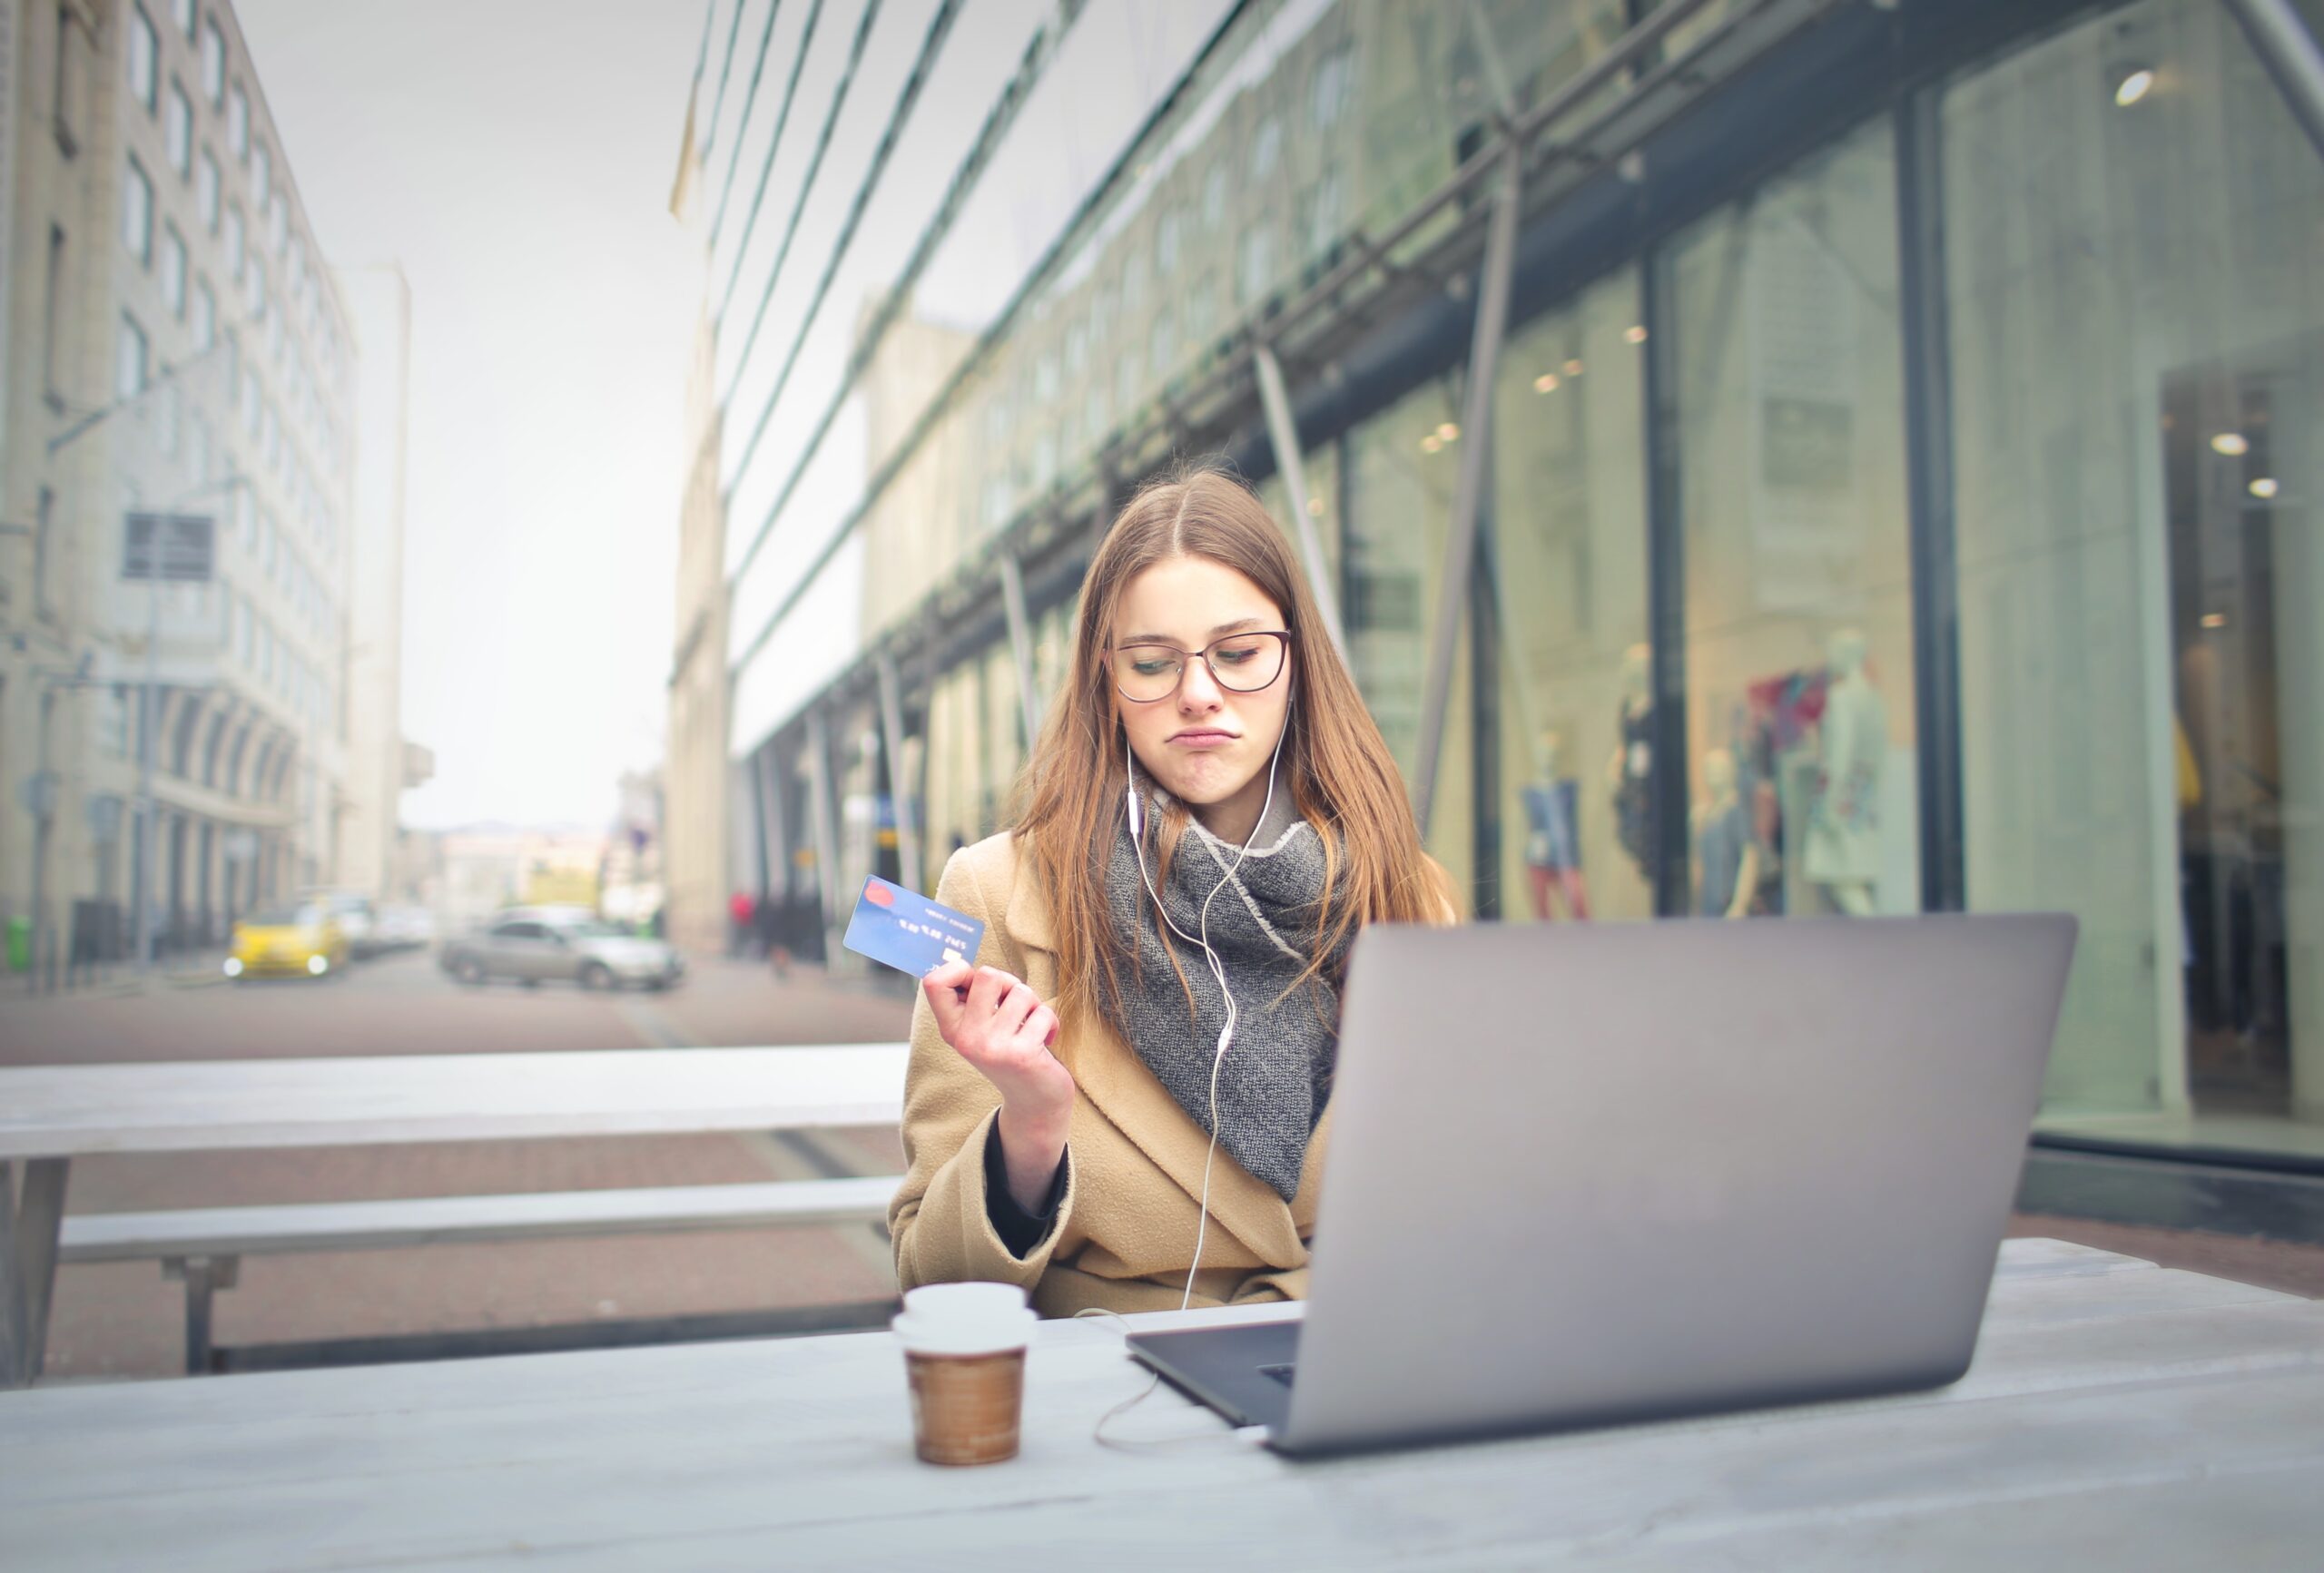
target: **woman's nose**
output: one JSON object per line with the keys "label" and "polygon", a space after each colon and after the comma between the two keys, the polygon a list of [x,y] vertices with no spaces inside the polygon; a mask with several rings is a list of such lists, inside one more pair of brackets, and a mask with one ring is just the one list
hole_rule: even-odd
{"label": "woman's nose", "polygon": [[1188,659],[1180,686],[1179,702],[1182,707],[1204,710],[1216,709],[1222,702],[1221,692],[1215,682],[1206,656]]}

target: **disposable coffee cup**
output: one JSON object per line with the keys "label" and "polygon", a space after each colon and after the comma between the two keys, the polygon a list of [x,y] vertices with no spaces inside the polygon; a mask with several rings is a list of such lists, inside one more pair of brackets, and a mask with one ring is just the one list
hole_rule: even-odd
{"label": "disposable coffee cup", "polygon": [[1005,1283],[963,1283],[929,1285],[906,1292],[903,1310],[891,1324],[905,1352],[918,1458],[938,1465],[970,1465],[1004,1461],[1018,1454],[1025,1353],[1036,1318],[1021,1288]]}

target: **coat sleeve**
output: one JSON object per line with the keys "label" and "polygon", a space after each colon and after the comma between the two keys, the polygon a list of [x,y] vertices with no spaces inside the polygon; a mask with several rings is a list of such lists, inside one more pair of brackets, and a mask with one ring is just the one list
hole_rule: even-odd
{"label": "coat sleeve", "polygon": [[[1012,1253],[990,1223],[985,1151],[1000,1105],[997,1089],[941,1037],[924,994],[914,1005],[901,1134],[908,1170],[888,1212],[900,1289],[932,1283],[981,1281],[1014,1283],[1029,1291],[1041,1276],[1071,1214],[1075,1195],[1070,1150],[1061,1164],[1064,1185],[1048,1231],[1022,1258]],[[1005,967],[995,929],[996,911],[977,884],[964,851],[953,853],[940,881],[935,900],[987,923],[977,965]]]}

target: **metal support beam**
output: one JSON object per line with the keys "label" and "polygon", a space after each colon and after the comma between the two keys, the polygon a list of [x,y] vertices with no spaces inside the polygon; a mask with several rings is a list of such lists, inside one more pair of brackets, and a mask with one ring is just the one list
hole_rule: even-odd
{"label": "metal support beam", "polygon": [[1489,225],[1462,420],[1462,452],[1440,581],[1439,606],[1419,732],[1414,809],[1423,838],[1428,834],[1438,778],[1441,749],[1456,653],[1469,596],[1478,511],[1489,476],[1492,398],[1499,349],[1504,333],[1522,187],[1522,145],[1512,140],[1502,156]]}
{"label": "metal support beam", "polygon": [[1934,89],[1907,94],[1893,113],[1896,153],[1900,319],[1904,360],[1907,487],[1920,821],[1920,883],[1924,910],[1963,911],[1966,903],[1958,637],[1958,572],[1949,329],[1942,260],[1945,254],[1942,145]]}
{"label": "metal support beam", "polygon": [[1266,423],[1279,473],[1283,477],[1309,582],[1327,632],[1344,664],[1348,654],[1330,568],[1325,558],[1316,521],[1312,513],[1295,426],[1280,363],[1271,345],[1262,342],[1254,347],[1254,361]]}
{"label": "metal support beam", "polygon": [[30,1159],[22,1165],[23,1194],[20,1206],[15,1195],[15,1165],[0,1163],[0,1389],[31,1385],[41,1374],[68,1171],[68,1159]]}
{"label": "metal support beam", "polygon": [[1667,247],[1647,250],[1640,261],[1640,320],[1649,332],[1642,398],[1647,542],[1650,704],[1646,713],[1649,759],[1649,860],[1641,870],[1654,888],[1656,916],[1681,917],[1691,909],[1691,890],[1687,714],[1686,533],[1676,347],[1673,264]]}
{"label": "metal support beam", "polygon": [[18,1227],[15,1200],[15,1165],[0,1162],[0,1391],[25,1384],[25,1306],[17,1237]]}
{"label": "metal support beam", "polygon": [[893,655],[883,650],[877,656],[876,667],[888,778],[896,822],[902,883],[919,890],[926,877],[918,829],[916,797],[905,764],[901,683]]}
{"label": "metal support beam", "polygon": [[1013,553],[1003,552],[1000,559],[1000,570],[1009,636],[1016,667],[1028,756],[1039,739],[1041,707],[1036,683],[1031,633],[1020,564]]}
{"label": "metal support beam", "polygon": [[2287,106],[2319,154],[2324,154],[2324,56],[2290,0],[2224,0],[2282,95]]}
{"label": "metal support beam", "polygon": [[842,898],[837,887],[839,873],[838,828],[830,748],[829,726],[825,712],[820,705],[809,712],[807,733],[813,831],[818,869],[818,900],[825,933],[825,960],[827,968],[838,959],[840,936],[839,915]]}
{"label": "metal support beam", "polygon": [[213,1303],[216,1290],[234,1287],[239,1282],[239,1256],[168,1258],[162,1263],[164,1278],[185,1283],[184,1316],[185,1375],[191,1376],[214,1375]]}

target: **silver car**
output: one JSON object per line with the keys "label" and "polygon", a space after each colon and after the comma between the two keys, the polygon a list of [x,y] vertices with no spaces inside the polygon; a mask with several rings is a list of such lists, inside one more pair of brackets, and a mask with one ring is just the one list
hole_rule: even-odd
{"label": "silver car", "polygon": [[675,985],[684,976],[684,959],[664,940],[640,937],[584,911],[553,909],[517,909],[500,913],[486,927],[443,945],[438,964],[464,984],[481,985],[497,978],[511,978],[529,988],[547,980],[572,981],[590,989],[615,989],[631,985],[659,990]]}

